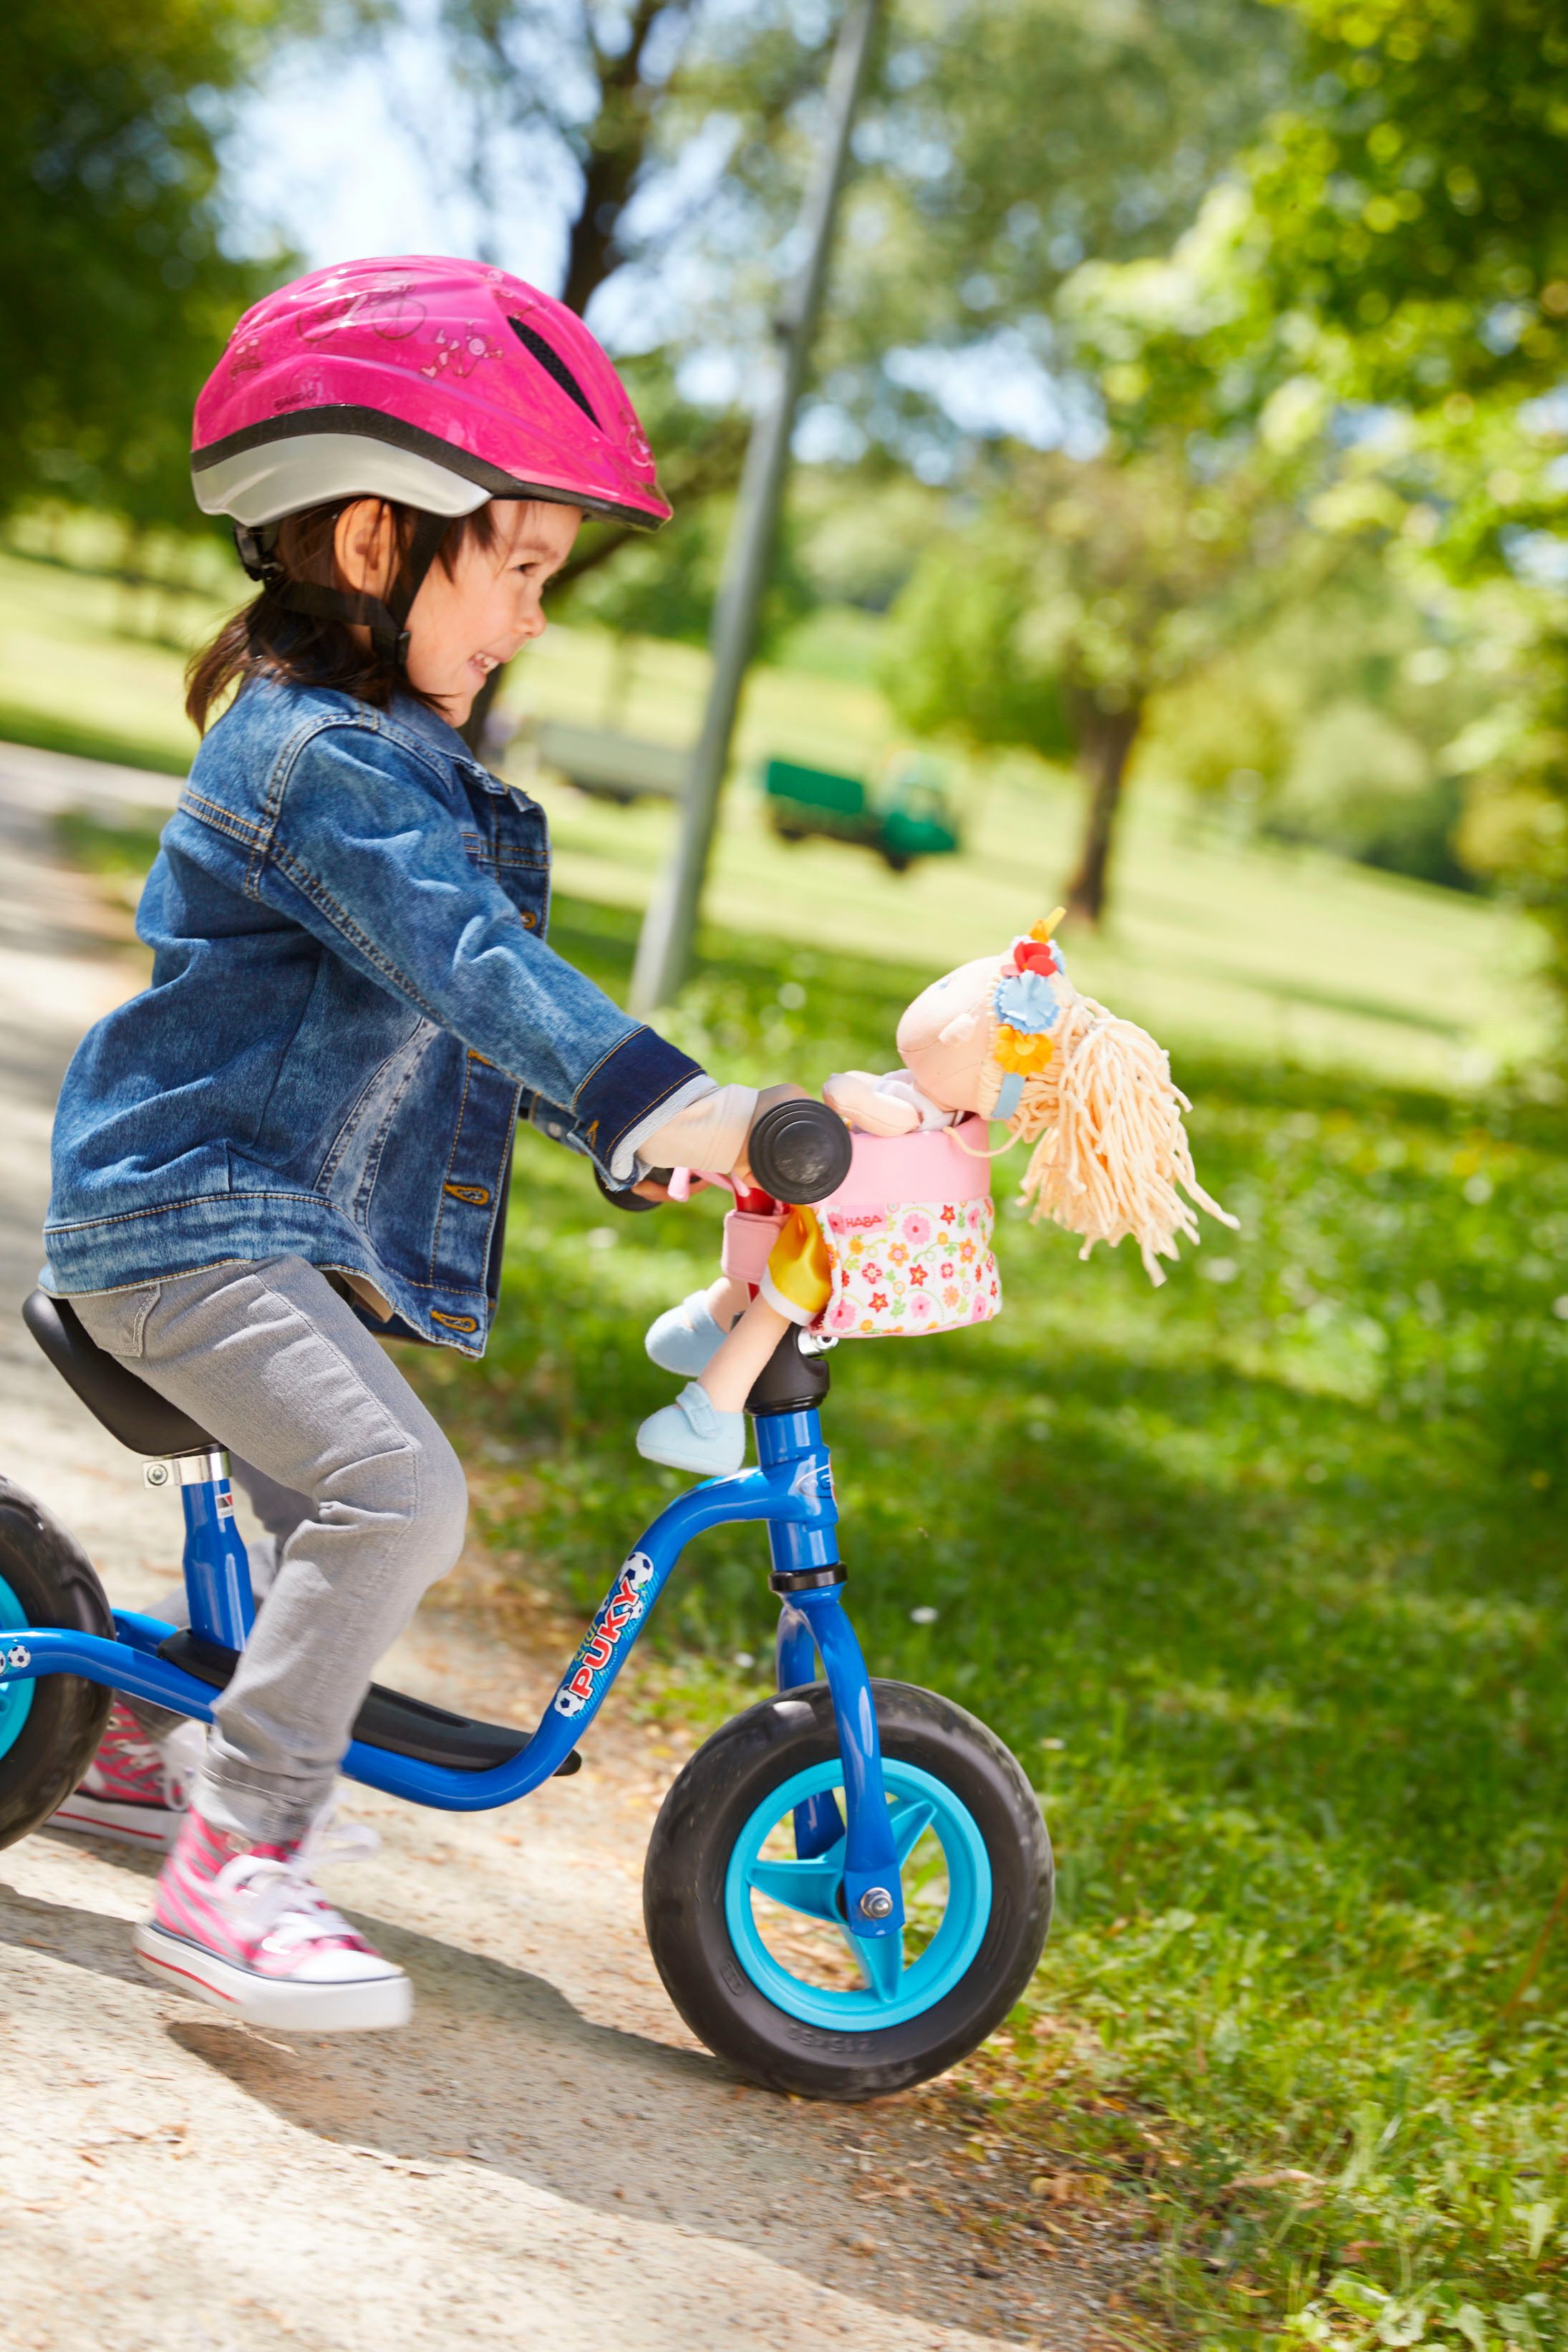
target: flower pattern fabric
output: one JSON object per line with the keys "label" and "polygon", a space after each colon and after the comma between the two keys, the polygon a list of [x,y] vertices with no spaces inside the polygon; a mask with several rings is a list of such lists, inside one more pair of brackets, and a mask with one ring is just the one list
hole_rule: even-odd
{"label": "flower pattern fabric", "polygon": [[992,1242],[994,1211],[989,1195],[961,1202],[890,1203],[882,1211],[824,1206],[817,1211],[832,1262],[832,1292],[819,1328],[833,1336],[915,1336],[990,1320],[1001,1308],[1001,1288]]}

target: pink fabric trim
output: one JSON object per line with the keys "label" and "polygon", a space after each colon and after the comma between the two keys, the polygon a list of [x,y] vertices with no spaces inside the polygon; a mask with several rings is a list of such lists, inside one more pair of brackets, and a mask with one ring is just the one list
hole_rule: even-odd
{"label": "pink fabric trim", "polygon": [[771,1250],[784,1225],[786,1211],[765,1214],[732,1210],[724,1216],[721,1265],[723,1274],[757,1288],[762,1285]]}
{"label": "pink fabric trim", "polygon": [[855,1134],[850,1173],[840,1189],[819,1205],[822,1210],[882,1208],[892,1202],[940,1200],[967,1201],[990,1195],[990,1160],[975,1155],[987,1151],[990,1135],[986,1120],[972,1116],[952,1129],[919,1131],[908,1136],[883,1138]]}

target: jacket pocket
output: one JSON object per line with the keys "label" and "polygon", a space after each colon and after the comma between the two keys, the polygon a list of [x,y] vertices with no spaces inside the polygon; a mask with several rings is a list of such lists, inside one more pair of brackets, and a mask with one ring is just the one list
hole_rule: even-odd
{"label": "jacket pocket", "polygon": [[418,1018],[400,1044],[386,1055],[363,1087],[340,1129],[318,1173],[315,1189],[363,1225],[389,1129],[429,1047],[442,1034],[434,1023]]}

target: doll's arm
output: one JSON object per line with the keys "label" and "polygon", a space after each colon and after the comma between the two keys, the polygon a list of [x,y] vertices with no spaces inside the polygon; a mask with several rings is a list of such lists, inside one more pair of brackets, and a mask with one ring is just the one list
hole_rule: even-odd
{"label": "doll's arm", "polygon": [[858,1129],[875,1137],[893,1137],[943,1129],[957,1124],[965,1114],[942,1104],[925,1092],[907,1066],[876,1077],[859,1071],[830,1076],[824,1089],[825,1098]]}
{"label": "doll's arm", "polygon": [[910,1133],[921,1125],[921,1114],[910,1100],[882,1091],[885,1082],[867,1073],[856,1071],[831,1075],[823,1086],[824,1099],[860,1131],[877,1137],[893,1137]]}

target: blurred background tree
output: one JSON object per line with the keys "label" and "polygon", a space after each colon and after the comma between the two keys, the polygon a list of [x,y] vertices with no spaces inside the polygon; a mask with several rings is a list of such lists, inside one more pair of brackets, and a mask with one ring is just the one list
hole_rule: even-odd
{"label": "blurred background tree", "polygon": [[228,110],[275,41],[310,28],[310,0],[148,0],[130,10],[107,0],[19,0],[5,15],[6,70],[0,78],[0,322],[8,361],[0,379],[0,512],[43,492],[115,514],[137,529],[158,523],[192,529],[187,453],[190,401],[239,310],[287,271],[282,250],[238,259],[226,249],[218,151]]}
{"label": "blurred background tree", "polygon": [[[1142,774],[1186,786],[1204,824],[1321,846],[1466,888],[1502,888],[1554,921],[1568,984],[1564,430],[1560,383],[1568,323],[1565,35],[1547,0],[902,0],[889,8],[864,116],[767,626],[775,654],[814,606],[856,613],[831,657],[884,676],[903,724],[1078,763],[1089,797],[1071,896],[1080,916],[1104,913],[1123,788]],[[604,525],[584,532],[561,606],[622,642],[702,637],[772,308],[789,268],[804,160],[817,131],[833,13],[778,0],[739,11],[721,0],[376,0],[321,14],[310,0],[156,1],[130,26],[87,0],[51,14],[23,0],[8,81],[0,311],[26,363],[6,378],[2,503],[64,501],[132,524],[188,527],[183,447],[190,399],[234,310],[291,263],[255,214],[239,223],[226,184],[233,123],[279,58],[300,57],[319,83],[348,60],[389,80],[399,41],[416,65],[395,116],[402,169],[466,200],[470,245],[507,258],[522,218],[556,224],[559,284],[624,357],[680,520],[650,546]]]}
{"label": "blurred background tree", "polygon": [[886,672],[889,696],[904,722],[921,732],[952,732],[973,749],[1019,745],[1050,759],[1070,754],[1085,780],[1087,805],[1079,855],[1066,889],[1070,917],[1097,925],[1106,908],[1115,829],[1130,759],[1153,697],[1200,670],[1248,627],[1285,562],[1296,520],[1250,449],[1205,478],[1178,445],[1074,461],[1059,453],[1011,453],[997,466],[1004,478],[979,515],[931,546],[894,609],[896,633]]}

